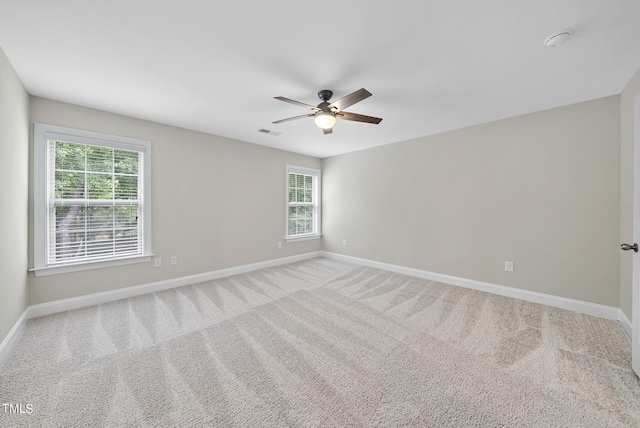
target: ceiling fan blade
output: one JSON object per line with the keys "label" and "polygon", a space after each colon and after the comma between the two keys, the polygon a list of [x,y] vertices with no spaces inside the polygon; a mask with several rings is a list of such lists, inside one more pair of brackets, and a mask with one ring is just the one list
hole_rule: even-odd
{"label": "ceiling fan blade", "polygon": [[372,95],[370,92],[363,88],[359,90],[345,96],[334,102],[329,105],[329,108],[335,107],[339,111],[340,111],[350,106],[367,98]]}
{"label": "ceiling fan blade", "polygon": [[335,116],[341,119],[353,121],[369,123],[378,124],[383,120],[380,118],[352,113],[342,111]]}
{"label": "ceiling fan blade", "polygon": [[326,128],[328,129],[323,129],[323,131],[324,135],[331,134],[332,132],[332,128]]}
{"label": "ceiling fan blade", "polygon": [[300,106],[311,109],[315,111],[319,111],[319,109],[315,106],[314,106],[297,101],[284,97],[273,97],[276,99],[295,105]]}
{"label": "ceiling fan blade", "polygon": [[309,113],[311,114],[302,115],[288,118],[272,122],[274,124],[278,124],[290,121],[304,118],[311,117],[315,115],[315,113]]}

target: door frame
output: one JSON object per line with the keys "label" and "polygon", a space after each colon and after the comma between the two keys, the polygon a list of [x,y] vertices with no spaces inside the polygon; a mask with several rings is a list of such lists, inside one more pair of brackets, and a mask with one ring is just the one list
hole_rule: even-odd
{"label": "door frame", "polygon": [[[636,243],[640,242],[640,92],[634,98],[633,122],[634,126],[633,136],[634,140],[633,147],[634,147],[633,198],[633,242]],[[640,376],[640,253],[634,253],[632,264],[632,366],[637,375]]]}

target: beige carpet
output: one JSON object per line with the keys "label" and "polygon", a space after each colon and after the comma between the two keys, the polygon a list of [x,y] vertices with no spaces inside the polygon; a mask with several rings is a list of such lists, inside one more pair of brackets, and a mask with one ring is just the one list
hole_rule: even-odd
{"label": "beige carpet", "polygon": [[342,426],[640,427],[640,382],[630,368],[630,340],[617,322],[322,258],[306,261],[31,320],[0,368],[0,403],[32,404],[32,414],[5,414],[0,405],[0,426],[68,427],[73,426],[288,426],[293,427]]}

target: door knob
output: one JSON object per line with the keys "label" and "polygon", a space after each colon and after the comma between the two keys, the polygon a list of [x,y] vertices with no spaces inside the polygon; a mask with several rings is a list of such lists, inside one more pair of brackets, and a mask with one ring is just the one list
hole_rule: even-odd
{"label": "door knob", "polygon": [[632,249],[635,251],[633,252],[638,252],[638,245],[639,244],[635,243],[632,245],[628,244],[624,243],[626,244],[621,244],[621,249],[625,251],[628,251]]}

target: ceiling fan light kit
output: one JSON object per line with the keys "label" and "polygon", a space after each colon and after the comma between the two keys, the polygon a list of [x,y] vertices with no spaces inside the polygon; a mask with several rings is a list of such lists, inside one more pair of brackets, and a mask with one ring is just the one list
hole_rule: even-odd
{"label": "ceiling fan light kit", "polygon": [[334,92],[325,89],[318,92],[318,97],[323,101],[315,107],[311,105],[283,97],[273,97],[277,99],[292,104],[313,110],[314,113],[284,119],[273,122],[275,124],[308,117],[314,117],[314,122],[317,127],[323,130],[324,135],[332,133],[332,129],[338,119],[375,124],[379,124],[382,120],[381,118],[357,114],[344,111],[342,110],[348,107],[367,98],[373,94],[362,88],[332,103],[328,103]]}
{"label": "ceiling fan light kit", "polygon": [[314,122],[317,127],[323,129],[328,129],[333,127],[337,121],[335,115],[331,113],[327,112],[318,112],[314,117]]}

